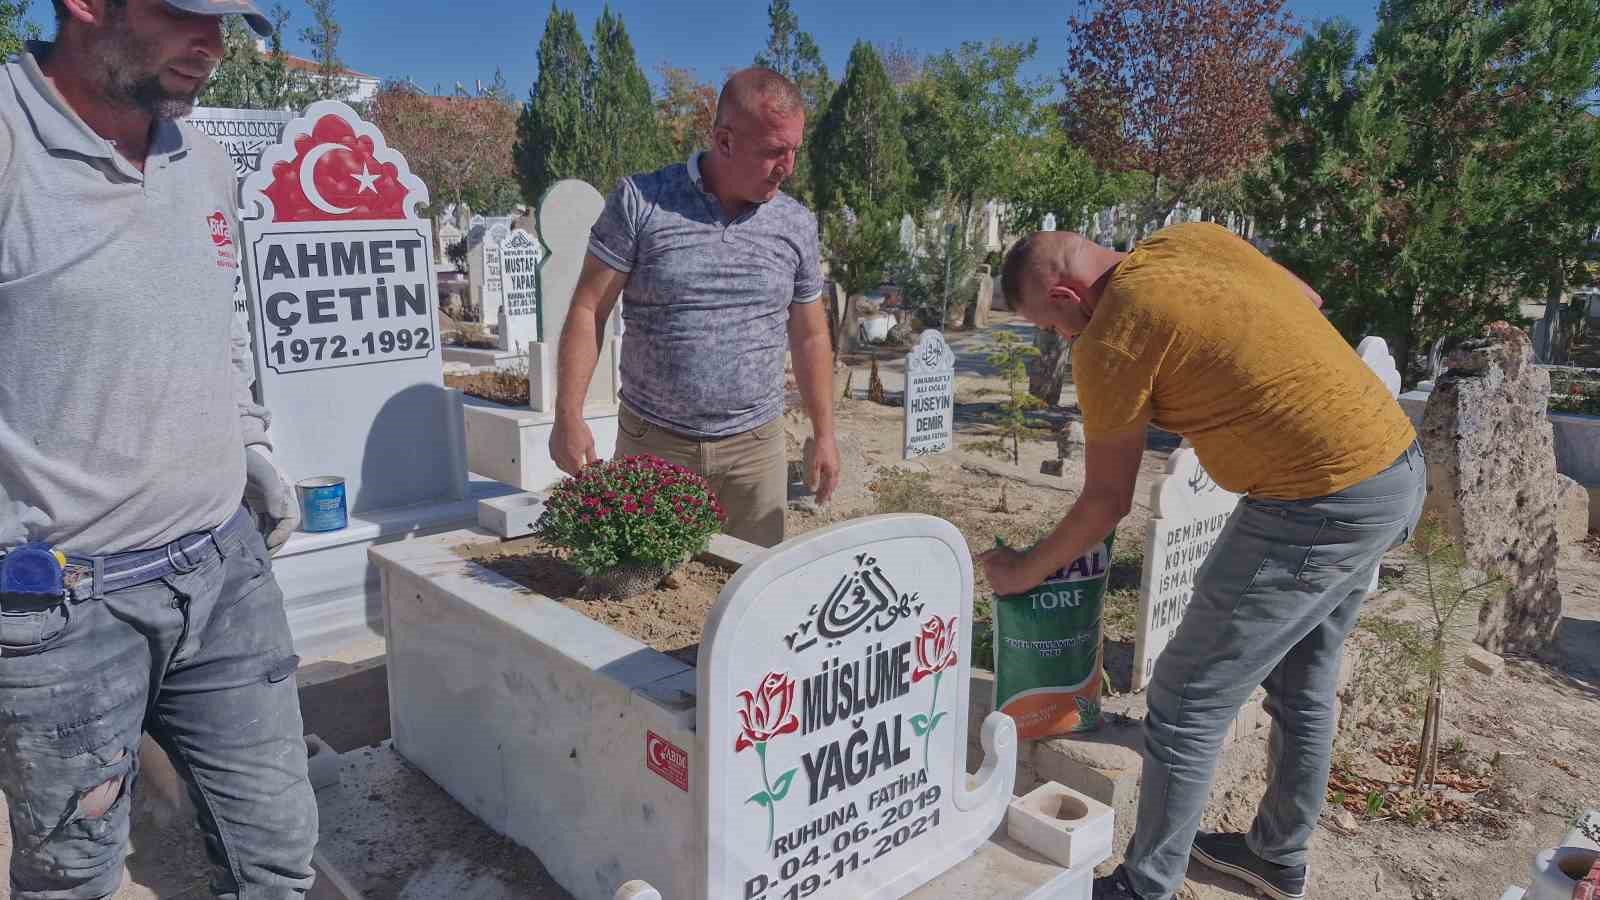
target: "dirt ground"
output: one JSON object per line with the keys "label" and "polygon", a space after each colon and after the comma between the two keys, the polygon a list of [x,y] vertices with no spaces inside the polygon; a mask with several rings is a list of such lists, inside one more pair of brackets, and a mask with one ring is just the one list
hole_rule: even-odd
{"label": "dirt ground", "polygon": [[672,574],[668,583],[656,589],[625,598],[589,598],[580,595],[584,582],[582,575],[562,558],[560,551],[533,537],[497,544],[468,546],[457,552],[592,619],[609,626],[657,650],[694,665],[706,618],[733,572],[698,560],[691,560]]}
{"label": "dirt ground", "polygon": [[[1354,642],[1363,652],[1336,746],[1333,796],[1313,843],[1311,896],[1319,898],[1498,898],[1510,884],[1527,885],[1533,854],[1559,840],[1579,813],[1600,806],[1600,535],[1562,551],[1560,573],[1566,607],[1558,644],[1546,660],[1511,660],[1503,673],[1489,677],[1460,664],[1474,628],[1475,614],[1462,615],[1446,657],[1453,664],[1445,679],[1441,773],[1453,785],[1421,812],[1412,814],[1406,753],[1414,753],[1425,696],[1407,640],[1408,628],[1428,614],[1424,604],[1389,581],[1369,602]],[[1057,444],[1048,437],[1022,442],[1020,465],[994,454],[994,421],[1007,389],[984,359],[987,340],[982,334],[947,334],[958,355],[956,450],[909,463],[900,459],[904,411],[894,403],[904,381],[901,353],[881,353],[880,368],[890,406],[865,400],[869,357],[851,357],[853,397],[837,404],[838,429],[847,476],[832,504],[818,511],[802,500],[793,504],[787,520],[790,536],[850,518],[880,512],[917,511],[946,517],[963,530],[975,555],[1000,536],[1016,546],[1037,538],[1066,512],[1083,480],[1082,460],[1066,460],[1062,477],[1039,475],[1041,461],[1057,458]],[[1114,690],[1126,690],[1150,489],[1178,440],[1152,428],[1134,511],[1118,530],[1106,610],[1107,665]],[[1221,763],[1203,828],[1246,830],[1266,781],[1264,731],[1236,746]],[[1255,896],[1242,884],[1192,866],[1189,884],[1197,900]],[[1052,431],[1078,416],[1070,385],[1060,406],[1031,416]],[[792,461],[809,429],[799,412],[789,413]],[[1031,329],[999,313],[990,330],[1005,329],[1031,339]],[[975,613],[985,616],[989,589],[978,569]],[[1417,563],[1400,549],[1391,555],[1386,572]],[[1435,823],[1428,809],[1446,811]]]}

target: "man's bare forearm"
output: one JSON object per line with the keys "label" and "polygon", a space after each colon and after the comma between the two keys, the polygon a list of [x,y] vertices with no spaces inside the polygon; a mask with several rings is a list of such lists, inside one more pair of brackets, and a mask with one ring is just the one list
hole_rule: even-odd
{"label": "man's bare forearm", "polygon": [[598,360],[604,334],[604,324],[590,311],[575,306],[569,314],[562,330],[558,357],[556,411],[558,417],[582,417],[584,403]]}
{"label": "man's bare forearm", "polygon": [[814,433],[818,438],[831,437],[834,433],[834,424],[832,398],[832,353],[830,339],[826,333],[805,335],[797,334],[791,338],[791,351],[793,356],[796,378],[805,410],[812,423]]}
{"label": "man's bare forearm", "polygon": [[1104,494],[1086,493],[1078,499],[1066,517],[1037,545],[1027,555],[1028,574],[1041,582],[1099,544],[1128,512],[1116,498]]}

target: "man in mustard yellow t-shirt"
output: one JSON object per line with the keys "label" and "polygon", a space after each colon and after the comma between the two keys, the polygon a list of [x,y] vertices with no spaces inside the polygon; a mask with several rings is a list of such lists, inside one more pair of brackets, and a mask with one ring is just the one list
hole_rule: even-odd
{"label": "man in mustard yellow t-shirt", "polygon": [[[1087,442],[1085,489],[1064,520],[1030,551],[995,550],[980,557],[998,594],[1026,591],[1097,543],[1130,511],[1149,425],[1185,436],[1218,485],[1245,495],[1205,561],[1180,628],[1156,664],[1151,686],[1137,830],[1123,868],[1096,883],[1096,897],[1166,900],[1182,886],[1189,858],[1246,881],[1279,900],[1305,897],[1307,847],[1324,800],[1335,727],[1333,708],[1343,646],[1384,552],[1410,538],[1426,493],[1423,463],[1411,423],[1382,383],[1320,312],[1320,298],[1304,283],[1221,226],[1196,223],[1165,228],[1124,255],[1067,232],[1037,233],[1018,244],[1005,259],[1002,288],[1013,308],[1032,323],[1072,341],[1073,369]],[[1270,782],[1250,833],[1196,835],[1224,734],[1257,685],[1265,686],[1274,723],[1269,746]]]}

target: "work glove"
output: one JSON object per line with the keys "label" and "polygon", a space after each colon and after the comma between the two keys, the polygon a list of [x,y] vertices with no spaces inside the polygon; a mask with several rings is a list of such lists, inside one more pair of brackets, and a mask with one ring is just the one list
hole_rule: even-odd
{"label": "work glove", "polygon": [[244,501],[255,517],[269,553],[274,554],[284,545],[300,523],[299,503],[294,487],[290,479],[274,461],[268,448],[261,445],[252,445],[245,448],[246,482]]}

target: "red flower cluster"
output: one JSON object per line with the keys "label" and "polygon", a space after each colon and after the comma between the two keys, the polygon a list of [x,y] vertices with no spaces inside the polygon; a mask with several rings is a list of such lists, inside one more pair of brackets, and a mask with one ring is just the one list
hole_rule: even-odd
{"label": "red flower cluster", "polygon": [[727,515],[704,479],[685,468],[645,454],[594,464],[551,489],[539,524],[541,535],[550,543],[573,551],[572,562],[589,575],[626,563],[673,567],[704,548],[709,539],[724,523]]}

